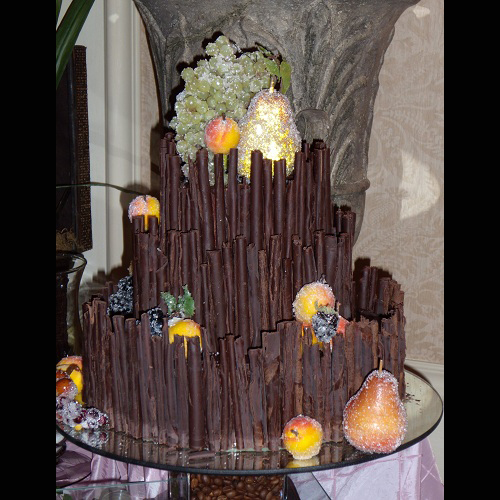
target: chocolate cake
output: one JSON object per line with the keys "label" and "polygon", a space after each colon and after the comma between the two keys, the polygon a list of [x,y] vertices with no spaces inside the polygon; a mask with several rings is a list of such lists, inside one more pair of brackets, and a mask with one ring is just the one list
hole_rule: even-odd
{"label": "chocolate cake", "polygon": [[[222,155],[214,155],[215,185],[209,184],[207,150],[200,150],[185,179],[172,135],[168,133],[161,142],[160,217],[150,217],[147,232],[142,215],[133,218],[133,251],[132,276],[129,288],[132,303],[128,312],[110,314],[108,302],[119,286],[110,282],[102,294],[84,305],[84,340],[83,344],[84,402],[108,412],[111,426],[136,438],[152,440],[173,449],[212,450],[278,450],[281,446],[280,438],[286,422],[300,413],[315,418],[323,427],[325,441],[342,442],[342,413],[345,405],[380,359],[399,382],[400,397],[404,396],[405,323],[402,292],[399,284],[373,267],[364,267],[357,282],[353,277],[352,249],[356,214],[332,205],[330,189],[330,150],[319,140],[295,154],[294,171],[287,178],[284,160],[274,162],[274,177],[270,163],[258,150],[252,153],[251,179],[240,178],[237,173],[238,149],[229,151],[226,174]],[[292,308],[293,299],[303,285],[321,279],[332,288],[339,305],[339,313],[348,320],[344,333],[337,333],[330,342],[315,342],[312,330],[295,320]],[[193,318],[201,327],[201,346],[198,338],[168,337],[167,307],[161,296],[164,291],[177,298],[188,288],[196,304]],[[158,311],[160,328],[152,331],[149,319],[152,311]]]}

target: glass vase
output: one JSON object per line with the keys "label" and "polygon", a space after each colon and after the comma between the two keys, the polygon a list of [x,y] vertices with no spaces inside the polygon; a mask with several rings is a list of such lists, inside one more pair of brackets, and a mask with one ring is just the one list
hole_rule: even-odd
{"label": "glass vase", "polygon": [[56,364],[62,357],[73,355],[81,355],[82,329],[80,319],[79,292],[81,279],[87,262],[83,255],[64,252],[56,252]]}

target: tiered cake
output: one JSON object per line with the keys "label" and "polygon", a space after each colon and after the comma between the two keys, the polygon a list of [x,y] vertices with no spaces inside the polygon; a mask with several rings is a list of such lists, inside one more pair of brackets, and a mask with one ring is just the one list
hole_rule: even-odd
{"label": "tiered cake", "polygon": [[[224,451],[233,449],[278,450],[284,424],[299,413],[315,418],[324,427],[323,441],[343,441],[342,414],[346,401],[358,390],[367,374],[383,359],[385,368],[398,379],[400,396],[404,396],[405,323],[402,290],[394,280],[381,276],[376,268],[365,267],[358,282],[353,281],[352,248],[356,214],[333,206],[330,193],[330,151],[320,140],[296,153],[293,173],[286,178],[285,162],[264,159],[259,151],[253,151],[250,180],[237,175],[237,149],[230,150],[225,180],[222,155],[215,155],[215,185],[209,185],[207,150],[200,150],[184,179],[172,135],[166,135],[161,144],[160,218],[150,217],[146,231],[143,217],[133,217],[133,311],[129,317],[108,313],[108,298],[116,289],[116,283],[84,306],[84,401],[107,412],[113,429],[176,449]],[[344,333],[337,333],[330,342],[318,342],[309,328],[295,320],[292,305],[295,296],[304,284],[324,279],[334,291],[340,314],[348,320]],[[148,312],[159,307],[168,312],[160,294],[167,291],[176,298],[187,285],[196,305],[193,319],[201,325],[202,339],[174,337],[170,340],[166,318],[159,332],[151,332]]]}

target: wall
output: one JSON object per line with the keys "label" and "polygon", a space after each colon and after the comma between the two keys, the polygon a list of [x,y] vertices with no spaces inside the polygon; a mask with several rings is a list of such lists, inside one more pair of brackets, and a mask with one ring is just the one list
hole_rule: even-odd
{"label": "wall", "polygon": [[371,185],[367,192],[365,216],[359,237],[354,249],[355,258],[370,257],[372,264],[387,269],[405,290],[405,312],[407,319],[408,358],[444,364],[444,171],[444,141],[443,120],[444,108],[443,85],[443,28],[444,8],[442,0],[422,0],[419,4],[406,10],[397,22],[394,38],[388,49],[380,76],[380,88],[375,102],[373,126],[370,144],[368,175]]}

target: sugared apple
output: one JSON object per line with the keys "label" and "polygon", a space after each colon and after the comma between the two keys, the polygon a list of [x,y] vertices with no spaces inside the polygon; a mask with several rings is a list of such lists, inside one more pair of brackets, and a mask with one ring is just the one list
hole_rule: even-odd
{"label": "sugared apple", "polygon": [[343,418],[343,428],[346,439],[353,446],[362,451],[370,453],[389,453],[395,450],[403,441],[407,428],[407,420],[405,408],[399,396],[397,379],[387,370],[378,369],[371,372],[367,377],[358,392],[349,400],[344,409]]}
{"label": "sugared apple", "polygon": [[238,144],[240,137],[240,133],[238,125],[235,120],[224,115],[212,119],[207,125],[205,129],[205,144],[208,149],[215,154],[221,153],[224,154],[228,154],[231,148],[235,148]]}
{"label": "sugared apple", "polygon": [[321,448],[323,433],[321,424],[316,420],[310,417],[302,415],[298,415],[287,422],[282,433],[282,438],[285,449],[290,452],[295,460],[308,460],[317,455]]}

